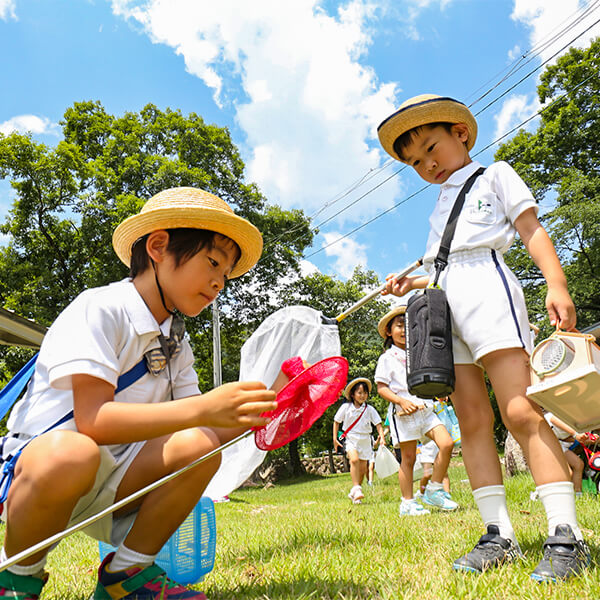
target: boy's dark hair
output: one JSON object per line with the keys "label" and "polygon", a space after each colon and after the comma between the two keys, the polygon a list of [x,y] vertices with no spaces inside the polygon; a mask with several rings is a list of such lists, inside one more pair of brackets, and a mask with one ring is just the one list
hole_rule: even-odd
{"label": "boy's dark hair", "polygon": [[[208,230],[192,228],[177,228],[173,229],[166,229],[169,235],[169,239],[167,251],[174,256],[175,264],[176,268],[206,247],[212,248],[214,243],[216,232]],[[129,275],[132,279],[146,270],[150,264],[150,259],[146,250],[146,241],[150,233],[138,239],[133,245],[131,253],[130,270]],[[234,241],[227,237],[235,247],[238,255],[236,261],[240,259],[241,253],[240,248]]]}
{"label": "boy's dark hair", "polygon": [[348,402],[353,402],[354,394],[357,389],[358,388],[362,386],[367,395],[369,394],[369,389],[367,385],[364,381],[359,381],[361,382],[356,383],[350,390],[348,394],[349,398]]}
{"label": "boy's dark hair", "polygon": [[396,319],[401,318],[405,322],[405,314],[398,314],[387,323],[386,328],[386,336],[383,345],[384,350],[389,349],[393,344],[393,340],[391,334],[387,332],[391,331],[391,325]]}
{"label": "boy's dark hair", "polygon": [[403,158],[403,151],[413,140],[414,136],[424,129],[426,128],[431,129],[439,126],[444,128],[449,134],[452,126],[456,123],[442,122],[434,122],[415,127],[403,133],[394,141],[393,148],[397,155],[401,158]]}

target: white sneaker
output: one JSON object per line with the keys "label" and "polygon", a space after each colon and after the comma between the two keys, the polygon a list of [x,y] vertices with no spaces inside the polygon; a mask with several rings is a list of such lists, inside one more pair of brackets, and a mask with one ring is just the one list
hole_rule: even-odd
{"label": "white sneaker", "polygon": [[354,504],[361,504],[362,499],[364,498],[364,494],[362,490],[361,486],[358,485],[353,487],[348,495],[348,497],[352,502]]}
{"label": "white sneaker", "polygon": [[419,516],[423,515],[430,514],[430,511],[426,509],[414,499],[406,500],[403,498],[400,505],[399,512],[400,516]]}
{"label": "white sneaker", "polygon": [[458,504],[454,501],[446,497],[446,493],[443,489],[439,489],[432,492],[426,488],[424,495],[423,493],[422,501],[426,504],[448,511],[452,511],[458,509]]}

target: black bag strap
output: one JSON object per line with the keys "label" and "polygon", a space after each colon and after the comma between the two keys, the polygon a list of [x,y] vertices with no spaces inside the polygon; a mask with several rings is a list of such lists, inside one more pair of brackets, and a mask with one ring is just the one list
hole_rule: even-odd
{"label": "black bag strap", "polygon": [[466,196],[472,187],[476,179],[485,171],[485,167],[479,167],[467,180],[460,191],[448,218],[440,244],[438,253],[434,261],[436,273],[433,285],[436,286],[441,272],[447,267],[451,243],[453,239],[459,216],[465,201]]}

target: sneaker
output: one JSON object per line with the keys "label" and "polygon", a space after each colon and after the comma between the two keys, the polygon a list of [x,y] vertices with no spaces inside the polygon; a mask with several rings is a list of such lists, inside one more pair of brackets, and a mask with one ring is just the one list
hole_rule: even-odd
{"label": "sneaker", "polygon": [[369,480],[368,479],[367,484],[368,486],[372,487],[373,485],[373,481]]}
{"label": "sneaker", "polygon": [[420,504],[413,499],[408,500],[402,499],[400,506],[399,511],[400,516],[418,516],[430,514],[430,511],[425,508]]}
{"label": "sneaker", "polygon": [[14,600],[37,600],[44,586],[48,579],[48,574],[42,571],[40,576],[32,575],[26,576],[14,574],[6,569],[0,573],[0,597],[10,598]]}
{"label": "sneaker", "polygon": [[417,491],[414,495],[414,499],[419,499],[423,497],[423,493],[419,490],[417,490]]}
{"label": "sneaker", "polygon": [[98,581],[92,600],[163,600],[208,600],[203,593],[191,590],[174,582],[168,578],[164,570],[155,564],[142,568],[137,566],[121,571],[112,572],[107,569],[114,555],[114,552],[107,554],[98,571]]}
{"label": "sneaker", "polygon": [[358,485],[353,487],[348,495],[348,497],[352,502],[354,504],[361,504],[362,499],[364,498],[364,494],[362,490],[361,486]]}
{"label": "sneaker", "polygon": [[511,561],[522,555],[519,546],[509,539],[501,537],[499,533],[499,528],[495,525],[488,525],[487,529],[487,533],[483,535],[477,543],[472,551],[453,562],[453,570],[480,573],[490,568],[499,566],[506,562]]}
{"label": "sneaker", "polygon": [[426,488],[425,492],[422,497],[422,501],[426,504],[448,511],[452,511],[458,509],[458,504],[446,496],[444,490],[440,489],[432,492]]}
{"label": "sneaker", "polygon": [[547,538],[544,544],[544,555],[530,577],[539,582],[555,582],[559,579],[564,580],[579,573],[590,564],[590,554],[586,543],[582,540],[577,540],[571,527],[567,524],[557,525],[554,535]]}

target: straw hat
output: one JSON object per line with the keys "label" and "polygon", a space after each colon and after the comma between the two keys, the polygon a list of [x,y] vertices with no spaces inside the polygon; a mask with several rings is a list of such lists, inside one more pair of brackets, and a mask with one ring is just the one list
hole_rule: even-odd
{"label": "straw hat", "polygon": [[371,394],[372,384],[370,380],[366,378],[359,377],[352,380],[345,388],[343,393],[347,400],[351,400],[350,394],[353,388],[358,384],[362,382],[366,384],[368,389],[368,393]]}
{"label": "straw hat", "polygon": [[113,236],[113,246],[117,255],[125,265],[130,266],[131,249],[135,241],[147,234],[160,229],[191,228],[203,229],[216,232],[226,236],[236,242],[241,251],[241,256],[228,278],[239,277],[254,266],[262,253],[263,241],[260,231],[247,220],[235,214],[228,204],[213,194],[197,188],[189,187],[178,187],[165,190],[155,195],[146,202],[139,213],[125,219],[115,230]]}
{"label": "straw hat", "polygon": [[404,133],[414,128],[435,122],[463,123],[467,125],[469,136],[466,144],[469,151],[475,144],[478,129],[476,121],[470,110],[462,103],[454,99],[431,94],[423,94],[409,99],[403,103],[397,111],[383,121],[378,127],[378,135],[381,144],[388,154],[398,160],[402,160],[395,151],[393,147],[395,140]]}
{"label": "straw hat", "polygon": [[394,318],[399,315],[404,315],[406,311],[406,305],[401,305],[394,308],[381,318],[378,324],[377,328],[379,333],[381,337],[385,339],[387,337],[386,330],[387,326],[391,321]]}

